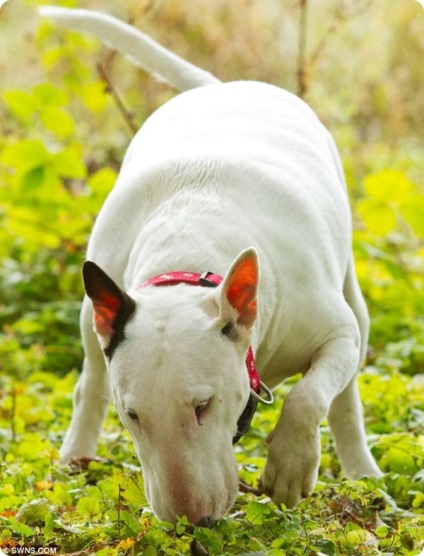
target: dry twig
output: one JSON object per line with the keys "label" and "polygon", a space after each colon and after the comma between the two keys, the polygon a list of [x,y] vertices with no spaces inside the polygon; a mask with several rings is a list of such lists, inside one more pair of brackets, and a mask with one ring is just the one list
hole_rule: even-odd
{"label": "dry twig", "polygon": [[136,133],[139,127],[134,121],[133,115],[126,107],[123,100],[121,95],[113,83],[108,72],[104,63],[99,62],[96,66],[99,75],[101,79],[105,81],[107,85],[107,90],[111,95],[113,99],[118,110],[131,131],[133,135]]}
{"label": "dry twig", "polygon": [[305,94],[307,90],[307,71],[306,67],[307,63],[306,58],[307,34],[307,18],[308,14],[309,0],[300,0],[300,9],[299,32],[298,59],[297,74],[298,92],[298,96],[302,98]]}

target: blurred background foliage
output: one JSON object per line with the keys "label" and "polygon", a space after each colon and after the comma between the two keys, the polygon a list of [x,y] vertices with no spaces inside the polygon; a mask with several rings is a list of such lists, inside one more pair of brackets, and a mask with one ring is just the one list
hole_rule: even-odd
{"label": "blurred background foliage", "polygon": [[[354,248],[358,275],[370,310],[372,325],[367,366],[360,379],[368,428],[373,434],[373,448],[382,468],[390,474],[384,488],[403,507],[412,507],[417,515],[423,513],[424,406],[424,10],[416,0],[64,0],[50,4],[99,9],[129,21],[177,53],[226,81],[248,79],[267,81],[302,95],[334,135],[343,159],[354,217]],[[43,0],[10,0],[0,9],[0,426],[0,452],[7,455],[9,473],[20,457],[27,458],[26,444],[39,443],[44,464],[32,473],[39,482],[55,456],[54,448],[44,445],[46,434],[57,447],[70,413],[70,394],[82,356],[78,327],[78,316],[82,294],[80,269],[92,223],[115,179],[127,145],[148,115],[176,93],[169,86],[152,78],[116,53],[88,37],[57,28],[35,15]],[[276,408],[259,413],[254,431],[237,457],[246,479],[258,476],[265,455],[255,446],[276,419]],[[396,547],[396,555],[422,545],[409,514],[392,517],[385,522],[398,527],[397,541],[383,530],[373,536]],[[330,438],[324,426],[321,487],[339,471]],[[115,418],[100,452],[121,459],[128,457]],[[344,499],[346,488],[374,511],[375,498],[361,494],[362,485],[336,487],[335,500]],[[369,527],[362,522],[366,530],[357,550],[340,547],[340,554],[381,554],[367,543]],[[274,523],[295,518],[295,514],[276,514],[271,508],[248,524]],[[12,479],[0,510],[19,507],[29,495],[14,496]],[[328,531],[320,546],[325,554],[336,554],[336,535]],[[71,500],[51,499],[58,504],[79,504],[82,520],[90,512],[79,499],[83,490]],[[329,510],[321,498],[315,515],[311,509],[312,521]],[[309,526],[294,527],[290,529],[298,540]],[[302,540],[296,553],[292,538],[292,554],[306,554]],[[24,526],[14,519],[15,533],[23,535]],[[51,535],[53,524],[45,520],[44,535]],[[49,497],[49,485],[34,489]],[[240,542],[239,532],[221,532]],[[251,500],[246,515],[259,510]],[[14,443],[20,434],[25,441],[16,447]],[[16,469],[16,482],[25,471]]]}
{"label": "blurred background foliage", "polygon": [[[65,0],[59,4],[102,9],[133,23],[179,54],[219,76],[222,80],[255,79],[267,81],[302,94],[335,136],[343,158],[355,219],[355,250],[358,274],[373,318],[370,358],[413,374],[424,371],[423,314],[424,198],[423,194],[424,88],[424,10],[415,0],[265,0],[164,0],[88,1]],[[19,357],[60,374],[79,366],[81,355],[76,325],[78,305],[82,293],[79,270],[91,225],[116,176],[126,145],[147,116],[176,92],[133,66],[130,62],[91,38],[56,28],[36,15],[37,0],[10,0],[0,11],[0,72],[1,76],[0,117],[0,281],[1,364],[9,373],[24,368],[13,360],[11,346],[19,347]]]}

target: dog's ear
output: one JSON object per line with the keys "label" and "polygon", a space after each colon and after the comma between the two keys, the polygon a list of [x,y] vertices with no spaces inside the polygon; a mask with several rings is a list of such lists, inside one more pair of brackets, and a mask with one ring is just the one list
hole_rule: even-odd
{"label": "dog's ear", "polygon": [[83,266],[83,277],[85,290],[88,296],[92,300],[94,311],[94,326],[96,331],[103,341],[105,354],[110,356],[118,344],[123,338],[123,331],[126,323],[135,311],[135,302],[128,294],[118,287],[112,279],[98,266],[94,262],[86,261]]}
{"label": "dog's ear", "polygon": [[243,327],[249,331],[254,324],[257,314],[257,292],[259,280],[259,272],[258,257],[256,252],[253,248],[249,248],[241,253],[232,264],[224,279],[220,289],[220,297],[219,301],[220,311],[220,318],[225,325],[223,329],[227,330],[227,335],[236,337],[235,330],[231,331],[231,327],[237,324],[236,328]]}

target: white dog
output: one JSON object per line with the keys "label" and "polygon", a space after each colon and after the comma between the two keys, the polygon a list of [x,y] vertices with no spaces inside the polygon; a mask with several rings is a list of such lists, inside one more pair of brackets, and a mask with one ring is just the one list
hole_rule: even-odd
{"label": "white dog", "polygon": [[[76,387],[73,418],[60,452],[63,460],[94,455],[111,390],[120,418],[131,434],[143,471],[146,493],[155,514],[169,522],[184,514],[195,524],[220,518],[232,507],[239,487],[232,441],[245,432],[256,402],[265,386],[258,387],[252,352],[262,381],[272,388],[299,371],[304,375],[286,398],[280,419],[268,439],[269,453],[261,481],[263,489],[275,502],[293,506],[310,493],[316,484],[320,455],[320,423],[328,417],[345,474],[352,478],[381,474],[367,446],[355,376],[365,355],[369,323],[366,307],[357,282],[351,250],[351,219],[342,167],[333,140],[309,107],[296,96],[273,86],[256,82],[223,82],[174,55],[137,30],[109,16],[90,11],[45,7],[40,12],[62,25],[98,36],[184,92],[151,115],[130,145],[118,179],[95,224],[83,273],[87,295],[82,308],[81,324],[85,353],[83,372]],[[206,270],[215,274],[199,276]]]}

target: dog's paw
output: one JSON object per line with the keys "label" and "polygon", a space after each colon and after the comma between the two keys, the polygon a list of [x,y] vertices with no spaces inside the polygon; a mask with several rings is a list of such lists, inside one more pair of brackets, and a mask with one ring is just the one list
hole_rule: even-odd
{"label": "dog's paw", "polygon": [[304,498],[310,495],[317,481],[320,456],[320,445],[319,430],[310,438],[296,439],[295,443],[290,442],[278,443],[278,437],[274,436],[269,446],[269,452],[267,461],[261,481],[261,486],[264,492],[277,504],[283,503],[286,507],[294,507]]}

